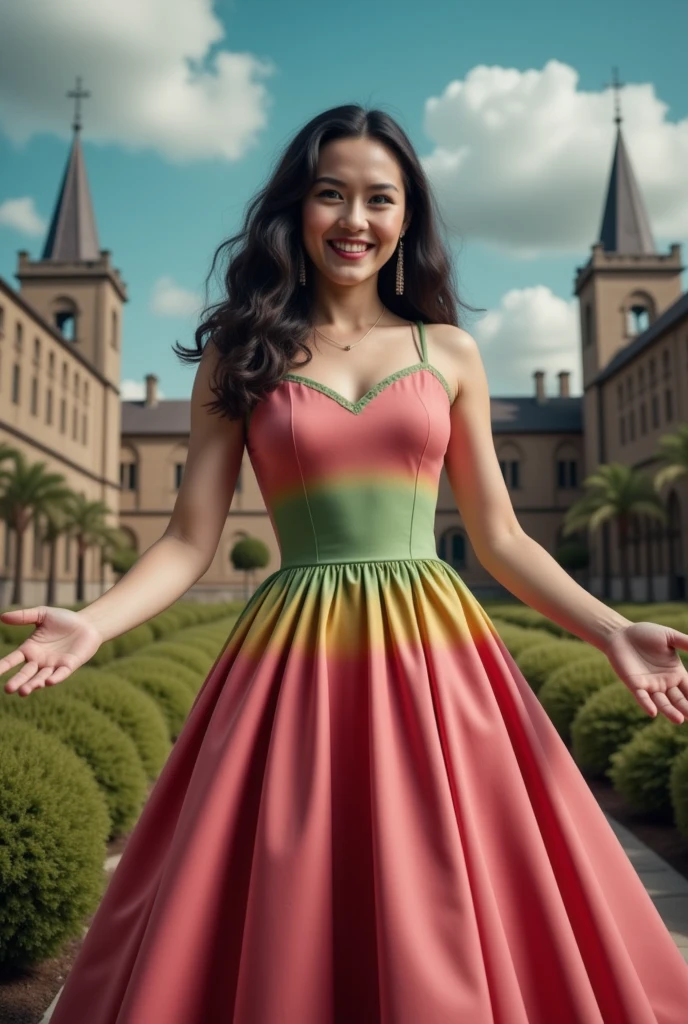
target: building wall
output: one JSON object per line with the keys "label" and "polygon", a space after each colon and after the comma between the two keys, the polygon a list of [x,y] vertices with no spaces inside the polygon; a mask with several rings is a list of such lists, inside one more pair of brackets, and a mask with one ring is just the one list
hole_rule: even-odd
{"label": "building wall", "polygon": [[[24,304],[8,287],[0,287],[0,440],[20,450],[30,462],[44,461],[49,471],[63,474],[68,486],[94,500],[105,500],[112,509],[114,525],[118,511],[117,467],[119,448],[119,398],[107,381],[43,323],[27,311]],[[40,555],[31,526],[25,535],[24,558],[24,604],[45,602],[47,571],[47,549]],[[76,544],[61,537],[57,550],[57,601],[68,603],[75,600]],[[14,539],[0,520],[0,605],[9,604],[15,559]],[[86,564],[87,600],[92,600],[113,580],[108,569],[103,580],[97,551],[89,551]],[[108,409],[109,419],[102,413]]]}

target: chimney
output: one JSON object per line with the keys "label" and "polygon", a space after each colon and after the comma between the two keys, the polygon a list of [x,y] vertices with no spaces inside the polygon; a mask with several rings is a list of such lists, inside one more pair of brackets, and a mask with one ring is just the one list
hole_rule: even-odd
{"label": "chimney", "polygon": [[537,402],[542,402],[546,400],[544,385],[544,381],[545,371],[539,370],[532,373],[535,380],[536,392],[535,396]]}
{"label": "chimney", "polygon": [[558,373],[559,383],[559,397],[563,397],[567,398],[570,397],[570,371],[561,371]]}
{"label": "chimney", "polygon": [[145,407],[157,407],[158,402],[157,389],[158,377],[153,374],[147,374],[145,377],[146,388]]}

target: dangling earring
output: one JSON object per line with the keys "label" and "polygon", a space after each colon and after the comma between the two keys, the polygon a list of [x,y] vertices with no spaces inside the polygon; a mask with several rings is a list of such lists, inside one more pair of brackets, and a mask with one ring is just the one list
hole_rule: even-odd
{"label": "dangling earring", "polygon": [[404,232],[402,232],[399,241],[398,255],[396,271],[396,294],[399,295],[403,294],[404,288],[404,276],[403,253],[403,238]]}
{"label": "dangling earring", "polygon": [[306,285],[305,263],[303,253],[303,251],[300,247],[299,254],[299,259],[298,263],[299,273],[299,281],[300,285]]}

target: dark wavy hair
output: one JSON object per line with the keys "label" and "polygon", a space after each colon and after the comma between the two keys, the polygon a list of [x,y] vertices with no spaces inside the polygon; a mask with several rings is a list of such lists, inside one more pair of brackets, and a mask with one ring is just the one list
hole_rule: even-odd
{"label": "dark wavy hair", "polygon": [[[185,363],[201,361],[204,338],[215,343],[219,353],[211,388],[216,400],[206,403],[210,410],[232,419],[241,417],[278,384],[300,350],[307,357],[298,367],[305,366],[312,357],[305,343],[311,332],[312,265],[304,249],[307,285],[298,283],[298,259],[301,248],[301,205],[316,175],[320,148],[334,139],[370,137],[385,145],[399,161],[407,209],[413,213],[404,237],[405,275],[404,295],[398,296],[395,291],[396,260],[392,258],[379,269],[378,294],[385,307],[406,320],[458,325],[458,309],[475,310],[459,300],[455,290],[451,257],[437,230],[440,219],[432,191],[410,139],[396,121],[385,112],[352,104],[328,109],[306,123],[287,146],[267,182],[248,204],[241,230],[222,243],[215,252],[206,282],[206,302],[195,336],[195,349],[174,344],[174,353]],[[223,277],[226,293],[220,302],[207,305],[208,284],[223,253],[228,262]]]}

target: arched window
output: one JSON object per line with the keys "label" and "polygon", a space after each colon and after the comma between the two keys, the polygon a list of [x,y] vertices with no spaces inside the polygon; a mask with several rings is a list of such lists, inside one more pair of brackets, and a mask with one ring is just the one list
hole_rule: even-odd
{"label": "arched window", "polygon": [[62,334],[65,339],[71,341],[76,341],[77,335],[77,322],[78,310],[75,302],[70,298],[66,296],[61,296],[54,301],[53,306],[53,317],[55,326]]}

